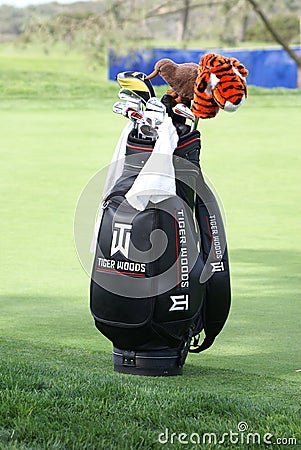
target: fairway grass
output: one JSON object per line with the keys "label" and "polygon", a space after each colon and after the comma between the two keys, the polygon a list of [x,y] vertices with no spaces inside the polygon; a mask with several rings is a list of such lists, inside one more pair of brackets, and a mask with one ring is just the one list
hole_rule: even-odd
{"label": "fairway grass", "polygon": [[[199,128],[202,133],[202,167],[221,199],[225,213],[230,255],[233,301],[229,319],[213,347],[201,355],[188,355],[183,377],[155,378],[127,376],[113,372],[111,345],[95,328],[89,310],[89,279],[78,261],[73,241],[73,218],[78,198],[91,176],[109,163],[120,133],[126,122],[111,112],[111,106],[117,99],[118,86],[105,80],[105,71],[92,72],[85,69],[85,60],[78,55],[51,55],[47,57],[35,52],[24,54],[7,48],[0,51],[0,103],[1,200],[0,375],[0,449],[79,449],[223,449],[301,448],[301,373],[296,370],[301,369],[300,280],[301,237],[300,232],[300,91],[271,91],[251,89],[246,105],[235,114],[220,113],[215,119],[201,122]],[[218,440],[231,431],[239,433],[238,442],[209,443],[209,435],[202,445],[179,443],[179,435],[215,433]],[[249,433],[258,433],[261,442],[246,444],[247,432],[239,432],[238,425],[245,421]],[[271,433],[271,445],[262,443],[266,433]]]}

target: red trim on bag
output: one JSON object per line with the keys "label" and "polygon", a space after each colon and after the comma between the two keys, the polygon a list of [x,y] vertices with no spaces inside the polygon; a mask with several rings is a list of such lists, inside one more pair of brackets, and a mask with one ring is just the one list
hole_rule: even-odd
{"label": "red trim on bag", "polygon": [[178,149],[180,149],[194,142],[199,140],[199,137],[197,137],[181,145],[176,147],[176,151]]}
{"label": "red trim on bag", "polygon": [[126,144],[127,147],[134,149],[146,151],[151,151],[149,152],[153,151],[153,148],[148,148],[136,146],[130,144]]}
{"label": "red trim on bag", "polygon": [[143,277],[146,275],[142,273],[125,272],[123,272],[117,271],[117,273],[119,273],[127,275],[138,276]]}
{"label": "red trim on bag", "polygon": [[207,215],[206,218],[206,220],[209,233],[210,237],[210,242],[212,242],[212,235],[211,228],[209,223],[209,219]]}
{"label": "red trim on bag", "polygon": [[122,274],[134,276],[145,276],[145,274],[143,273],[126,272],[122,272],[122,271],[106,269],[100,268],[96,268],[96,271],[101,271],[113,273],[118,274]]}

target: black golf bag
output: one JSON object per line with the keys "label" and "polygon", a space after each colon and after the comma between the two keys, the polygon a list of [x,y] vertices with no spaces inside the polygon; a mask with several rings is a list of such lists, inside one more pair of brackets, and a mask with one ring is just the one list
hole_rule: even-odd
{"label": "black golf bag", "polygon": [[[130,206],[125,197],[152,152],[154,141],[138,138],[131,131],[127,140],[125,161],[122,174],[103,203],[103,212],[99,230],[91,281],[90,298],[91,311],[99,331],[113,342],[113,358],[115,371],[124,373],[159,376],[177,375],[181,373],[188,352],[201,352],[210,346],[223,327],[228,315],[230,306],[230,276],[225,234],[221,213],[214,194],[205,182],[199,165],[200,149],[200,134],[197,130],[190,132],[188,127],[180,123],[180,135],[177,147],[174,152],[173,163],[175,169],[176,195],[155,204],[150,202],[144,211],[138,211]],[[205,336],[203,342],[199,344],[200,334],[203,330]]]}

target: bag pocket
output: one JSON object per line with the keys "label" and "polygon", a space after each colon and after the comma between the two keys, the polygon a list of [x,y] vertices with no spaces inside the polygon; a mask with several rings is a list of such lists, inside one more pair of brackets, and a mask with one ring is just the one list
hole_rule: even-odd
{"label": "bag pocket", "polygon": [[[131,298],[112,293],[101,286],[103,274],[100,279],[97,275],[91,282],[90,297],[91,301],[90,306],[93,317],[99,322],[124,327],[139,327],[144,325],[151,320],[153,311],[153,297],[143,298]],[[127,275],[115,274],[113,273],[106,276],[111,278],[112,287],[120,282],[120,277],[127,277]]]}
{"label": "bag pocket", "polygon": [[139,327],[150,321],[153,313],[153,297],[151,297],[151,266],[144,257],[151,247],[150,235],[153,229],[154,217],[154,211],[150,209],[139,213],[131,207],[121,194],[111,196],[106,202],[99,231],[95,256],[92,272],[90,295],[90,306],[93,317],[99,322],[125,327]]}

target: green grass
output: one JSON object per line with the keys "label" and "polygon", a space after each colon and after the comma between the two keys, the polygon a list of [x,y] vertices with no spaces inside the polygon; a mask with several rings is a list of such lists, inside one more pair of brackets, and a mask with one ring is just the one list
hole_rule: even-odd
{"label": "green grass", "polygon": [[[131,449],[188,448],[217,449],[301,448],[300,371],[301,367],[300,352],[300,227],[299,174],[300,170],[299,131],[301,98],[300,91],[277,90],[273,92],[251,88],[247,104],[235,114],[220,113],[215,119],[201,122],[203,148],[202,165],[221,197],[226,214],[232,273],[233,304],[228,322],[212,348],[202,355],[189,355],[182,377],[153,379],[115,374],[112,369],[111,346],[95,329],[89,310],[89,279],[78,262],[73,243],[73,217],[78,197],[91,176],[109,162],[125,120],[110,112],[118,90],[114,83],[105,82],[105,70],[86,71],[84,58],[75,54],[43,56],[37,52],[17,52],[6,48],[0,52],[0,84],[1,220],[0,409],[0,449]],[[297,445],[249,445],[245,443],[195,446],[176,443],[158,444],[158,435],[168,429],[170,433],[218,433],[236,432],[238,422],[247,421],[250,432],[274,434],[273,442],[282,437],[297,438]]]}

